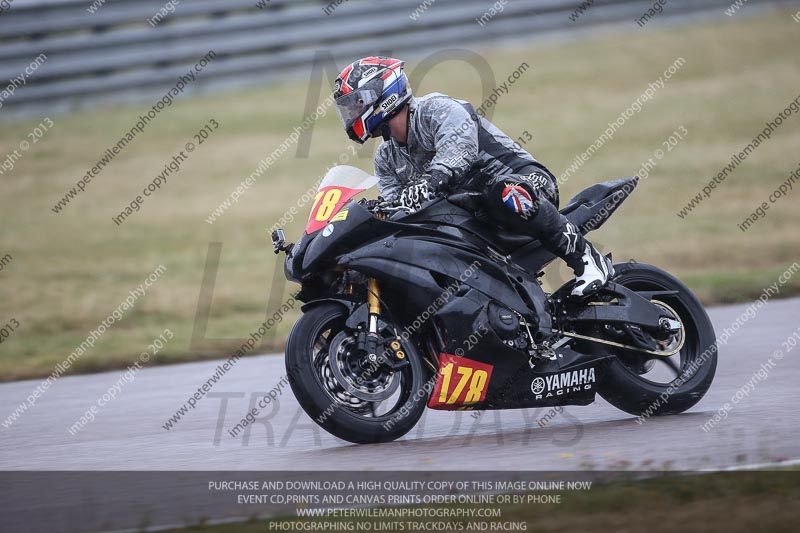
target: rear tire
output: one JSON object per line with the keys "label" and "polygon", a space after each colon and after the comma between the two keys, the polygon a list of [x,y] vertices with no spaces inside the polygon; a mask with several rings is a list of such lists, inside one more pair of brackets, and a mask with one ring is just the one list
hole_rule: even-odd
{"label": "rear tire", "polygon": [[395,409],[381,415],[366,415],[355,412],[350,405],[336,399],[324,384],[320,375],[319,358],[326,356],[318,347],[320,338],[327,334],[329,340],[344,329],[344,323],[348,315],[347,307],[336,303],[324,303],[307,310],[294,326],[288,340],[286,351],[286,366],[289,383],[302,408],[317,424],[336,437],[354,443],[375,443],[392,441],[402,436],[412,429],[422,415],[429,395],[425,390],[425,370],[412,342],[403,343],[409,364],[400,377],[399,394],[400,403]]}
{"label": "rear tire", "polygon": [[654,266],[636,263],[614,265],[618,274],[613,281],[633,290],[666,291],[678,291],[676,296],[659,296],[653,299],[662,300],[676,311],[684,325],[685,343],[679,353],[671,357],[675,368],[680,373],[669,383],[659,383],[648,380],[635,369],[641,362],[635,352],[618,351],[617,356],[610,365],[606,377],[598,388],[600,395],[617,408],[635,416],[655,416],[681,413],[692,407],[705,395],[714,378],[717,362],[716,336],[711,322],[703,306],[690,290],[677,278]]}

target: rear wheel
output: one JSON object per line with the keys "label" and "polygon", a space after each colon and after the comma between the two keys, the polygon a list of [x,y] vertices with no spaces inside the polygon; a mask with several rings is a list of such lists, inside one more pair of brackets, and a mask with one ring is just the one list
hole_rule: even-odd
{"label": "rear wheel", "polygon": [[682,326],[680,334],[658,346],[660,350],[667,351],[681,347],[679,352],[669,357],[651,355],[631,350],[615,349],[616,358],[609,367],[607,375],[599,387],[600,395],[617,408],[636,416],[668,415],[683,412],[695,405],[707,392],[715,374],[717,362],[716,336],[711,322],[702,305],[686,286],[675,277],[653,266],[635,263],[614,266],[620,274],[613,281],[634,291],[676,291],[676,295],[659,295],[653,298],[654,303],[668,309],[676,314]]}
{"label": "rear wheel", "polygon": [[395,440],[413,428],[423,413],[428,397],[425,388],[424,368],[412,342],[401,343],[406,356],[401,366],[395,368],[383,362],[379,354],[377,361],[358,351],[356,344],[356,332],[347,328],[345,324],[348,314],[346,307],[335,303],[326,303],[310,308],[296,323],[289,337],[286,352],[286,368],[292,390],[306,413],[325,430],[341,439],[356,443],[375,443]]}

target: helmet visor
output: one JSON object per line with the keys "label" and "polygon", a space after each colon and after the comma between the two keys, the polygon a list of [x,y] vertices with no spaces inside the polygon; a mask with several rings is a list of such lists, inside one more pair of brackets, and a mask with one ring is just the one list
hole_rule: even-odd
{"label": "helmet visor", "polygon": [[350,127],[354,121],[362,116],[369,109],[373,107],[380,97],[383,84],[382,80],[378,79],[370,81],[364,86],[336,99],[335,103],[337,112],[343,125],[346,129]]}

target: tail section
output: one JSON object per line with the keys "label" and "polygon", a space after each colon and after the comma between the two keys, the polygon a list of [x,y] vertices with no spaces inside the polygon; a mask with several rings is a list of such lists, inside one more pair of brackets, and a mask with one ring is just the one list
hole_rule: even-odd
{"label": "tail section", "polygon": [[636,187],[639,180],[638,176],[609,181],[592,185],[575,196],[561,212],[585,234],[601,227],[630,195]]}

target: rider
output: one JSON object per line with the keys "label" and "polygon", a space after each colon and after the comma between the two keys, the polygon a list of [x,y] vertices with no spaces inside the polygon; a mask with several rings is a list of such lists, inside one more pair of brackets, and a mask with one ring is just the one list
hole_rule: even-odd
{"label": "rider", "polygon": [[579,297],[594,293],[602,287],[614,273],[610,260],[600,254],[558,210],[559,197],[556,179],[544,166],[485,118],[480,117],[469,103],[438,93],[432,93],[418,98],[413,96],[401,60],[384,57],[365,57],[347,66],[335,80],[334,96],[338,113],[350,138],[362,145],[369,138],[384,137],[375,155],[375,171],[383,199],[414,210],[433,196],[459,189],[482,191],[487,213],[496,223],[538,238],[546,249],[560,257],[575,271],[576,283],[571,295]]}

